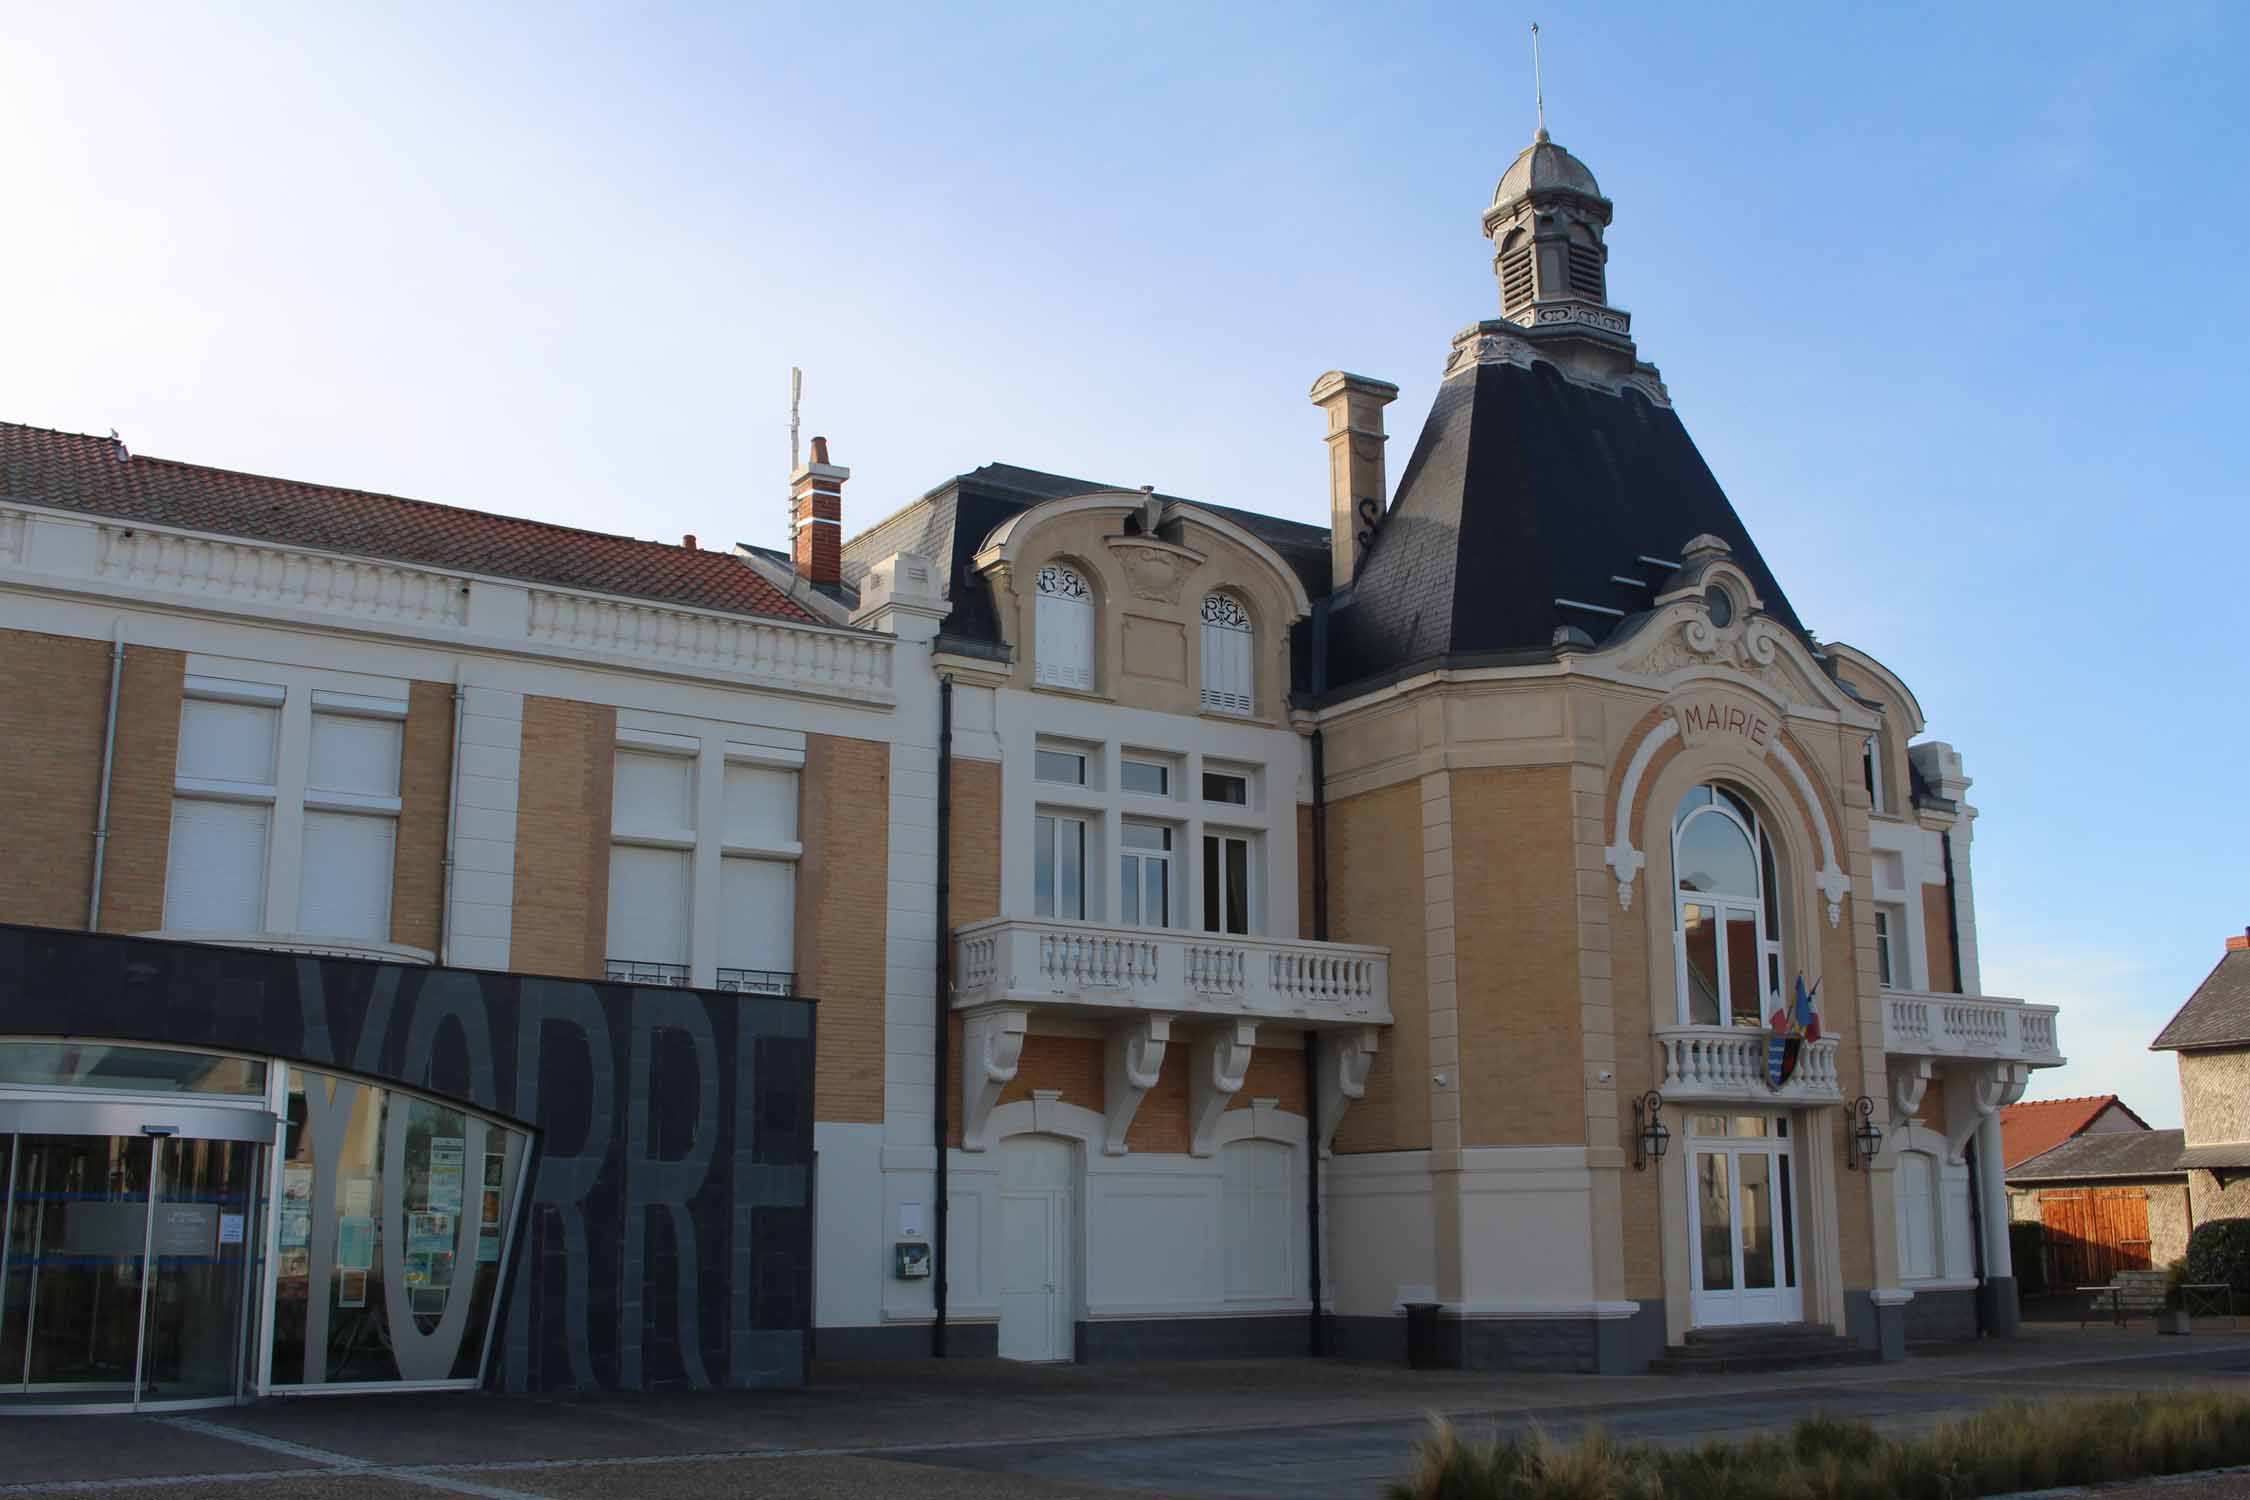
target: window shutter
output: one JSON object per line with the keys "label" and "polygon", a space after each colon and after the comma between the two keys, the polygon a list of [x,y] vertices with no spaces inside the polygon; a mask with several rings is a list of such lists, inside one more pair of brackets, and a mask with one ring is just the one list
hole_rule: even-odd
{"label": "window shutter", "polygon": [[695,823],[693,803],[695,761],[692,757],[638,752],[619,752],[614,761],[612,822],[615,832],[691,837]]}
{"label": "window shutter", "polygon": [[398,796],[402,724],[395,720],[317,713],[313,714],[307,780],[310,788],[385,797]]}
{"label": "window shutter", "polygon": [[797,775],[794,771],[731,763],[725,767],[724,798],[725,843],[736,846],[771,847],[795,842],[797,835]]}
{"label": "window shutter", "polygon": [[723,859],[719,939],[719,967],[787,972],[793,969],[794,905],[794,866],[787,862],[746,858]]}
{"label": "window shutter", "polygon": [[1093,612],[1090,590],[1081,576],[1069,568],[1049,564],[1038,573],[1035,625],[1037,659],[1036,682],[1088,690],[1094,687],[1093,656]]}
{"label": "window shutter", "polygon": [[389,816],[307,811],[304,818],[303,861],[296,928],[306,935],[351,938],[371,942],[389,942],[395,823]]}
{"label": "window shutter", "polygon": [[177,774],[184,779],[232,782],[270,789],[275,779],[275,750],[280,716],[277,708],[243,703],[188,699],[183,703]]}
{"label": "window shutter", "polygon": [[266,860],[271,810],[266,804],[179,798],[174,803],[166,879],[165,928],[190,931],[244,933],[263,931]]}
{"label": "window shutter", "polygon": [[1253,711],[1253,636],[1248,615],[1235,600],[1216,593],[1205,598],[1203,606],[1201,706],[1220,713],[1247,715]]}
{"label": "window shutter", "polygon": [[687,851],[618,845],[611,850],[607,955],[610,960],[649,964],[687,964],[691,857]]}
{"label": "window shutter", "polygon": [[1927,1152],[1901,1151],[1895,1178],[1901,1277],[1918,1279],[1936,1276],[1936,1159]]}

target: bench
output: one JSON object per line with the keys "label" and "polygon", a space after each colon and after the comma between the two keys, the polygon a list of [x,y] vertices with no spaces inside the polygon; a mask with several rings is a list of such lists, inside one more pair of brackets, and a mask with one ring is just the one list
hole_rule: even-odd
{"label": "bench", "polygon": [[2077,1287],[2077,1291],[2089,1298],[2081,1328],[2098,1313],[2105,1311],[2116,1326],[2124,1327],[2129,1316],[2152,1315],[2166,1306],[2169,1277],[2167,1271],[2151,1270],[2118,1271],[2108,1284]]}

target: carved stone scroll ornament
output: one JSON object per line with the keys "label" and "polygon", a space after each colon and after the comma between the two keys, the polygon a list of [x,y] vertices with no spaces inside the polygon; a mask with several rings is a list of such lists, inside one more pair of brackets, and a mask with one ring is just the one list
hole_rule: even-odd
{"label": "carved stone scroll ornament", "polygon": [[1242,1088],[1253,1053],[1257,1024],[1251,1020],[1226,1021],[1199,1034],[1194,1045],[1190,1085],[1191,1155],[1211,1156],[1216,1148],[1216,1132],[1232,1096]]}
{"label": "carved stone scroll ornament", "polygon": [[1148,535],[1107,537],[1106,545],[1117,558],[1133,595],[1150,602],[1178,604],[1184,580],[1206,560],[1204,553]]}
{"label": "carved stone scroll ornament", "polygon": [[1171,1017],[1147,1014],[1113,1025],[1105,1037],[1105,1155],[1123,1155],[1128,1151],[1126,1136],[1142,1101],[1157,1082],[1170,1033]]}
{"label": "carved stone scroll ornament", "polygon": [[966,1016],[963,1044],[963,1081],[962,1150],[979,1151],[985,1149],[984,1132],[1003,1088],[1016,1077],[1028,1024],[1028,1013],[1019,1009],[994,1009],[971,1012]]}
{"label": "carved stone scroll ornament", "polygon": [[1380,1041],[1380,1029],[1372,1025],[1343,1031],[1309,1036],[1307,1042],[1319,1049],[1319,1154],[1329,1158],[1335,1133],[1348,1103],[1364,1098],[1368,1075]]}
{"label": "carved stone scroll ornament", "polygon": [[1931,1059],[1891,1059],[1888,1064],[1894,1120],[1904,1120],[1912,1117],[1919,1111],[1935,1071],[1935,1064]]}
{"label": "carved stone scroll ornament", "polygon": [[2020,1100],[2028,1084],[2031,1069],[2027,1064],[2015,1062],[1991,1062],[1983,1065],[1971,1080],[1968,1094],[1972,1109],[1956,1109],[1961,1097],[1956,1091],[1949,1099],[1946,1139],[1948,1158],[1957,1162],[1963,1159],[1965,1146],[1983,1121]]}

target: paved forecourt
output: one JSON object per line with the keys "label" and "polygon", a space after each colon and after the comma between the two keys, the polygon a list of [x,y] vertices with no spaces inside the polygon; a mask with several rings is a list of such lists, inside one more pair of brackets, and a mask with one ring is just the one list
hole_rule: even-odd
{"label": "paved forecourt", "polygon": [[1915,1357],[1903,1364],[1721,1378],[1494,1376],[1333,1362],[1249,1361],[1090,1367],[988,1363],[820,1364],[806,1390],[542,1399],[411,1395],[306,1399],[187,1416],[10,1418],[0,1428],[0,1496],[82,1494],[172,1500],[410,1500],[445,1494],[540,1500],[609,1497],[859,1496],[1127,1500],[1140,1495],[1370,1498],[1403,1469],[1410,1443],[1435,1411],[1474,1435],[1539,1427],[1566,1438],[1595,1423],[1625,1439],[1680,1443],[1779,1428],[1815,1411],[1863,1416],[1905,1430],[2012,1397],[2057,1398],[2244,1381],[2250,1376],[2250,1332],[2172,1339],[2106,1330],[2037,1329],[2020,1341]]}

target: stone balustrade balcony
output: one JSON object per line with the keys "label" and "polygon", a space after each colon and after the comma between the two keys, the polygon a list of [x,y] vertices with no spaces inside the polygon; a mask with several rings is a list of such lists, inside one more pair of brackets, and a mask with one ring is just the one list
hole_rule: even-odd
{"label": "stone balustrade balcony", "polygon": [[2033,1067],[2058,1066],[2065,1060],[2059,1049],[2056,1021],[2058,1008],[2007,998],[1894,990],[1883,990],[1885,1050],[1888,1054],[1942,1059],[1956,1058],[2025,1063]]}
{"label": "stone balustrade balcony", "polygon": [[992,1005],[1022,1005],[1096,1016],[1126,1012],[1235,1018],[1304,1027],[1390,1025],[1388,948],[1046,919],[995,918],[956,930],[955,1008],[965,1010]]}
{"label": "stone balustrade balcony", "polygon": [[1655,1032],[1659,1066],[1656,1087],[1668,1102],[1711,1102],[1796,1105],[1842,1102],[1836,1059],[1837,1042],[1832,1036],[1802,1045],[1794,1072],[1779,1091],[1770,1087],[1767,1080],[1769,1032],[1760,1028],[1714,1026],[1660,1027]]}
{"label": "stone balustrade balcony", "polygon": [[1100,1024],[1105,1044],[1103,1150],[1123,1154],[1138,1106],[1166,1066],[1189,1072],[1191,1154],[1214,1152],[1229,1100],[1243,1088],[1255,1047],[1317,1031],[1315,1144],[1325,1154],[1344,1109],[1361,1096],[1383,1029],[1391,1023],[1387,948],[1047,919],[995,918],[956,929],[953,1007],[962,1013],[962,1150],[980,1151],[1002,1090],[1014,1077],[1033,1015],[1062,1016]]}

